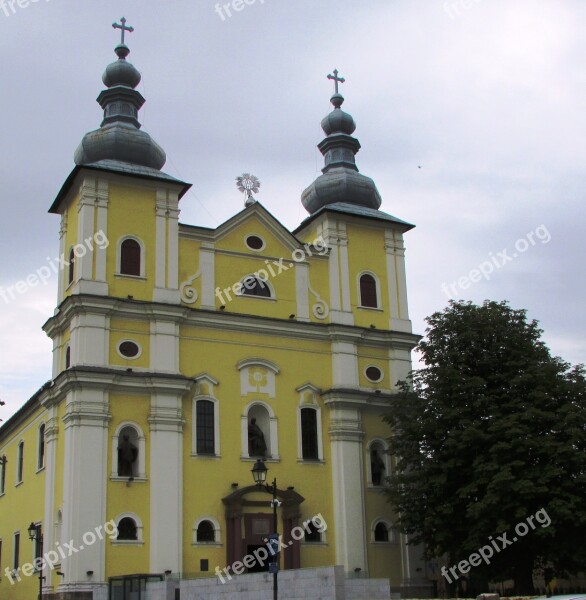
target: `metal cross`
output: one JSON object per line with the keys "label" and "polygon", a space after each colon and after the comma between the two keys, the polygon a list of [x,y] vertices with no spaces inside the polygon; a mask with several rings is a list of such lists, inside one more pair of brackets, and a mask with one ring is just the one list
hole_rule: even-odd
{"label": "metal cross", "polygon": [[121,29],[121,44],[124,45],[125,43],[125,32],[127,31],[130,33],[134,31],[134,28],[131,26],[126,26],[126,24],[127,20],[123,16],[121,19],[121,25],[117,23],[112,23],[112,27],[116,29]]}
{"label": "metal cross", "polygon": [[338,87],[338,83],[344,83],[346,79],[342,77],[338,77],[339,70],[335,69],[333,70],[334,75],[329,74],[328,73],[327,78],[331,80],[334,80],[335,84],[335,93],[338,94],[339,92]]}

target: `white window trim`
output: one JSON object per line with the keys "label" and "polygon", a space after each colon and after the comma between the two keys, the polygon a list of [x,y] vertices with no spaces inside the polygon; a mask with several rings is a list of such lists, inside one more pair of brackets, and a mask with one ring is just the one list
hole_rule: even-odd
{"label": "white window trim", "polygon": [[[75,285],[77,280],[76,276],[79,269],[75,268],[77,260],[75,256],[73,244],[68,250],[66,255],[68,263],[66,269],[64,269],[65,287],[66,290]],[[73,276],[70,282],[69,278],[70,272],[73,267]],[[73,251],[74,260],[72,262],[70,258]]]}
{"label": "white window trim", "polygon": [[[358,273],[356,282],[357,284],[357,288],[358,308],[369,310],[378,310],[382,311],[383,309],[381,293],[381,286],[379,277],[375,273],[371,271],[365,270]],[[377,307],[362,306],[362,300],[360,286],[360,280],[363,275],[369,275],[373,277],[375,281],[376,291]]]}
{"label": "white window trim", "polygon": [[[298,449],[298,462],[312,464],[310,463],[324,462],[322,424],[321,407],[317,404],[300,403],[297,412],[297,427]],[[317,425],[317,435],[318,455],[318,459],[307,459],[303,458],[302,445],[302,426],[301,413],[302,409],[309,409],[313,410],[317,413],[316,417]]]}
{"label": "white window trim", "polygon": [[[201,395],[193,397],[192,408],[192,456],[195,457],[210,458],[220,458],[220,422],[219,401],[215,397],[208,395]],[[213,402],[214,410],[214,454],[197,454],[197,402],[202,401],[203,400]]]}
{"label": "white window trim", "polygon": [[[218,520],[211,516],[201,516],[195,523],[193,527],[192,538],[192,546],[209,547],[222,547],[221,536],[221,528]],[[215,540],[212,542],[197,542],[197,530],[199,526],[203,521],[209,521],[213,524],[214,528],[214,534]]]}
{"label": "white window trim", "polygon": [[[118,276],[138,279],[139,278],[146,278],[146,251],[144,242],[136,236],[132,235],[125,235],[118,240],[117,244],[116,267],[116,275]],[[127,240],[135,240],[139,245],[141,250],[140,261],[140,276],[125,274],[121,273],[121,249],[122,243]]]}
{"label": "white window trim", "polygon": [[381,457],[385,465],[385,473],[384,477],[386,477],[390,474],[391,470],[390,460],[391,456],[387,453],[388,449],[388,442],[381,438],[372,438],[366,446],[366,462],[367,484],[367,488],[375,490],[380,490],[386,487],[386,484],[376,485],[372,484],[372,474],[370,453],[373,445],[382,445],[384,452]]}
{"label": "white window trim", "polygon": [[111,540],[112,545],[143,545],[144,542],[143,537],[143,525],[141,520],[137,514],[129,512],[118,515],[114,520],[118,529],[120,521],[125,518],[131,518],[135,522],[137,530],[137,540],[119,540],[117,539]]}
{"label": "white window trim", "polygon": [[[363,374],[366,380],[370,383],[380,383],[384,380],[385,376],[384,369],[379,366],[375,364],[369,364],[363,369]],[[372,380],[367,376],[366,372],[369,367],[374,367],[380,371],[381,375],[380,379],[376,380]]]}
{"label": "white window trim", "polygon": [[[263,251],[266,247],[266,241],[261,235],[253,233],[246,233],[243,238],[245,247],[250,251],[259,253]],[[259,238],[262,242],[262,247],[258,249],[251,248],[247,243],[247,239],[250,237],[255,237]]]}
{"label": "white window trim", "polygon": [[[372,521],[371,528],[370,543],[376,545],[387,545],[391,544],[396,543],[395,534],[394,529],[392,523],[388,518],[379,516]],[[383,523],[387,528],[389,540],[385,542],[386,541],[375,541],[375,528],[379,523]]]}
{"label": "white window trim", "polygon": [[266,403],[260,400],[253,400],[244,408],[244,413],[241,417],[241,438],[242,442],[241,455],[241,459],[255,460],[257,457],[250,457],[248,450],[248,430],[249,412],[253,407],[258,405],[263,407],[267,410],[269,417],[269,430],[271,455],[264,458],[270,460],[280,461],[278,441],[278,422],[272,407]]}
{"label": "white window trim", "polygon": [[[327,526],[326,529],[321,532],[320,531],[321,539],[319,542],[309,541],[305,541],[305,535],[301,541],[300,539],[301,544],[307,545],[311,547],[320,546],[327,546]],[[302,520],[300,526],[305,530],[304,523],[311,522],[312,518]]]}
{"label": "white window trim", "polygon": [[[127,360],[135,360],[139,359],[142,355],[143,351],[142,347],[140,343],[133,339],[123,339],[118,341],[116,345],[116,352],[122,359]],[[138,352],[136,356],[130,357],[126,356],[121,353],[120,348],[121,344],[126,343],[124,342],[129,342],[135,344],[138,348]]]}
{"label": "white window trim", "polygon": [[[15,475],[16,487],[22,484],[24,480],[24,451],[26,446],[24,438],[18,441],[17,447],[15,466]],[[20,451],[21,443],[23,448],[22,453],[22,470],[20,480],[19,477],[19,465],[21,464],[20,455],[21,449]]]}
{"label": "white window trim", "polygon": [[146,467],[145,463],[146,457],[146,439],[142,429],[137,423],[130,421],[123,421],[117,428],[112,437],[112,466],[111,479],[119,481],[128,481],[128,477],[118,476],[118,449],[119,437],[122,430],[127,427],[132,427],[137,431],[138,439],[137,476],[134,477],[134,481],[146,481]]}

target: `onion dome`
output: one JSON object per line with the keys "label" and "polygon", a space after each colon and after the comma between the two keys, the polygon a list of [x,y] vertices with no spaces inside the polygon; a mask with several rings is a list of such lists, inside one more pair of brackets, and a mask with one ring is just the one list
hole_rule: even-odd
{"label": "onion dome", "polygon": [[337,77],[337,70],[334,76],[329,75],[328,79],[334,79],[336,83],[336,93],[332,96],[330,101],[334,107],[333,111],[323,119],[321,125],[326,137],[318,146],[325,159],[325,166],[322,170],[322,174],[307,188],[302,192],[302,203],[311,215],[326,205],[337,203],[345,203],[375,209],[380,207],[382,200],[373,180],[359,173],[355,160],[355,156],[360,148],[360,142],[352,136],[357,127],[352,116],[341,109],[344,99],[338,91],[338,83],[345,80]]}
{"label": "onion dome", "polygon": [[[114,49],[119,59],[107,67],[102,78],[107,89],[102,91],[96,100],[104,111],[104,118],[99,129],[86,133],[75,153],[74,158],[76,165],[86,165],[105,160],[119,161],[160,170],[166,162],[166,153],[146,132],[140,130],[141,125],[138,120],[138,112],[145,102],[143,96],[135,89],[141,81],[141,76],[137,69],[125,59],[131,51],[123,42]],[[132,27],[125,30],[132,31]]]}

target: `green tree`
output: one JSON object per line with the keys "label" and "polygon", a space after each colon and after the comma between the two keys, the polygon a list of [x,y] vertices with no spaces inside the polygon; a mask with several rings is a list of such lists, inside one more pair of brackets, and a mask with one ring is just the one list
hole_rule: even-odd
{"label": "green tree", "polygon": [[[532,594],[532,569],[549,566],[557,575],[583,570],[586,553],[586,376],[583,365],[573,367],[549,354],[536,321],[527,322],[525,310],[514,310],[505,302],[485,301],[482,306],[452,300],[446,309],[427,318],[426,337],[418,345],[424,367],[411,373],[408,381],[401,384],[402,392],[390,401],[390,410],[384,419],[391,427],[390,450],[397,458],[397,470],[389,477],[388,499],[396,511],[399,530],[412,536],[411,543],[424,543],[427,557],[447,556],[450,565],[455,565],[494,540],[500,550],[476,567],[466,575],[473,592],[487,591],[488,580],[514,579],[516,593]],[[514,526],[541,511],[542,524],[533,519],[533,526],[525,535],[517,535]],[[507,532],[507,548],[497,536]],[[552,521],[548,526],[544,514]]]}

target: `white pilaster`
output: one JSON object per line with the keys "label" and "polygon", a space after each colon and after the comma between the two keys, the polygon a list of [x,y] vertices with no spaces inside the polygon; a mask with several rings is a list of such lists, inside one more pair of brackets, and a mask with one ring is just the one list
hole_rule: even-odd
{"label": "white pilaster", "polygon": [[[55,508],[55,483],[56,461],[56,451],[58,435],[58,423],[57,410],[55,406],[51,406],[48,410],[48,417],[45,426],[45,495],[43,539],[45,548],[54,548],[56,542],[54,525],[56,517]],[[46,577],[47,573],[43,573],[45,576],[45,582],[43,588],[48,591],[53,589],[47,583],[51,581],[51,577]]]}
{"label": "white pilaster", "polygon": [[387,272],[388,289],[390,313],[390,329],[395,331],[412,332],[412,326],[409,320],[408,309],[406,285],[405,260],[405,254],[402,233],[391,230],[385,231],[385,241]]}
{"label": "white pilaster", "polygon": [[358,386],[359,382],[358,375],[358,358],[356,345],[350,342],[336,341],[332,343],[332,347],[333,387],[345,387]]}
{"label": "white pilaster", "polygon": [[215,256],[213,244],[201,243],[200,252],[201,293],[201,308],[211,310],[215,310]]}
{"label": "white pilaster", "polygon": [[298,263],[295,265],[296,283],[296,318],[301,321],[309,321],[309,265],[304,263]]}
{"label": "white pilaster", "polygon": [[[61,220],[59,234],[59,257],[63,257],[67,261],[69,256],[66,256],[66,250],[65,246],[67,229],[67,214],[65,213],[61,216]],[[68,276],[68,269],[59,267],[58,276],[58,306],[64,298],[64,291],[66,284],[66,279]]]}
{"label": "white pilaster", "polygon": [[71,320],[71,365],[107,366],[109,361],[108,351],[109,347],[109,318],[101,314],[81,313],[75,315]]}
{"label": "white pilaster", "polygon": [[156,242],[155,255],[156,259],[155,274],[155,288],[153,294],[153,301],[176,304],[180,304],[180,297],[178,279],[179,268],[178,257],[178,235],[179,231],[178,224],[179,213],[178,204],[178,193],[167,189],[158,189],[156,196],[155,218],[156,234]]}
{"label": "white pilaster", "polygon": [[368,573],[364,488],[364,479],[362,453],[362,444],[363,436],[360,409],[347,407],[333,399],[325,401],[331,406],[329,432],[331,444],[334,511],[336,534],[336,564],[342,564],[349,573],[358,568],[364,573]]}
{"label": "white pilaster", "polygon": [[96,535],[96,529],[106,523],[106,499],[107,431],[109,417],[107,391],[86,388],[69,391],[66,400],[66,412],[63,418],[64,430],[64,474],[62,539],[73,540],[79,551],[63,558],[62,566],[63,578],[61,587],[69,591],[77,589],[88,589],[88,579],[86,573],[89,569],[94,572],[92,583],[97,584],[105,582],[105,546],[107,537],[102,533],[103,540]]}
{"label": "white pilaster", "polygon": [[182,517],[183,487],[183,425],[181,395],[156,393],[151,396],[150,433],[150,491],[150,573],[161,573],[168,570],[179,574],[182,570],[182,541],[183,521]]}
{"label": "white pilaster", "polygon": [[150,330],[150,367],[152,371],[179,373],[179,327],[177,323],[156,319],[151,321]]}

